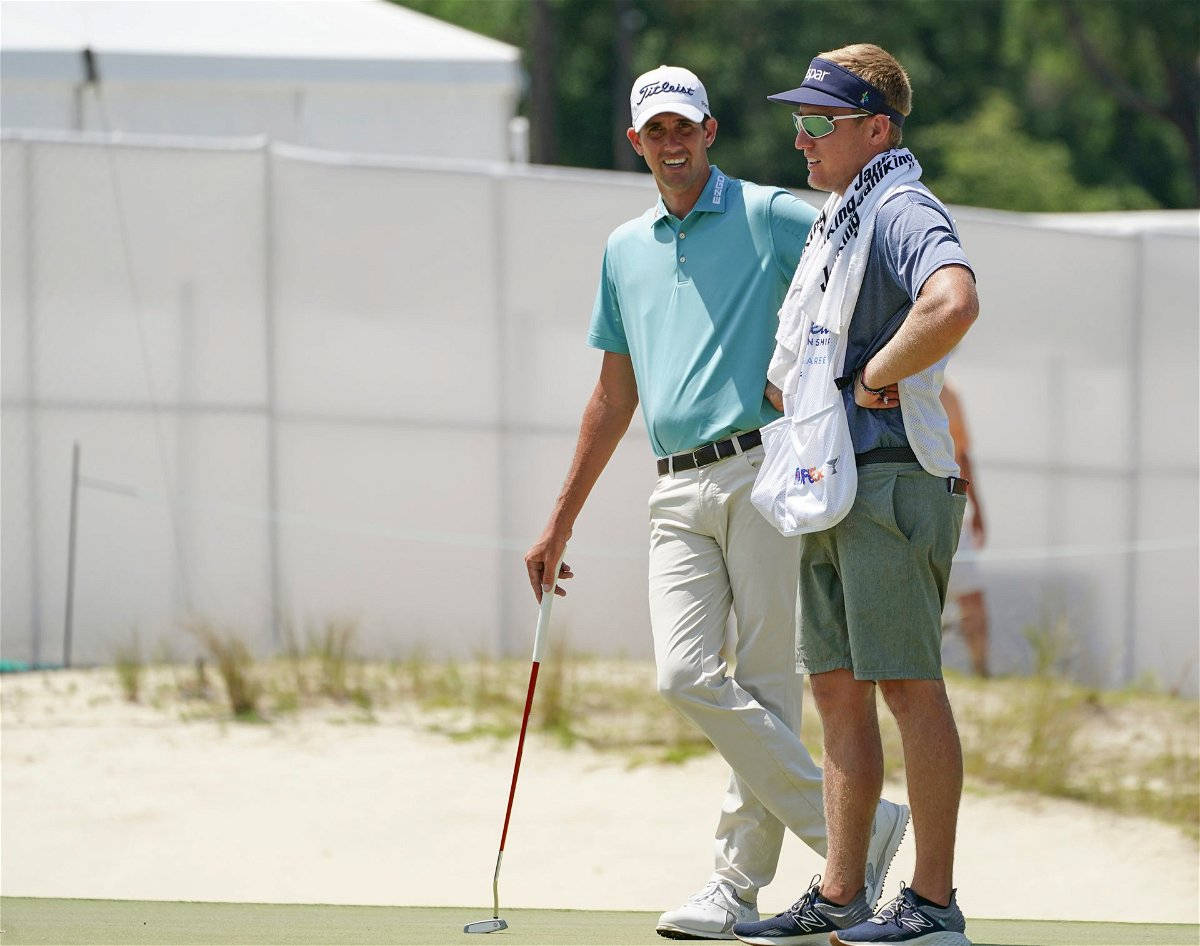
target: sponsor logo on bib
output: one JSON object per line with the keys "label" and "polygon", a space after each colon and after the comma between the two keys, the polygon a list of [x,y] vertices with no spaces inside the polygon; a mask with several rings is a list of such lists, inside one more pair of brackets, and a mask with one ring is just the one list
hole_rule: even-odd
{"label": "sponsor logo on bib", "polygon": [[[820,467],[807,468],[797,467],[794,474],[795,483],[805,485],[814,485],[824,479],[826,474]],[[840,456],[827,461],[825,466],[829,467],[829,476],[837,474],[836,466],[840,459]]]}

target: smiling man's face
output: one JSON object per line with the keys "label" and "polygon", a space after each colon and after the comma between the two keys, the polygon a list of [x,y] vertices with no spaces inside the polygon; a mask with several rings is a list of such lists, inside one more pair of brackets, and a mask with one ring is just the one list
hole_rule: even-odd
{"label": "smiling man's face", "polygon": [[676,113],[666,112],[652,117],[638,133],[629,128],[627,135],[636,152],[644,158],[665,200],[673,195],[684,196],[694,193],[693,202],[704,188],[710,172],[706,151],[715,139],[717,121],[711,117],[700,123]]}

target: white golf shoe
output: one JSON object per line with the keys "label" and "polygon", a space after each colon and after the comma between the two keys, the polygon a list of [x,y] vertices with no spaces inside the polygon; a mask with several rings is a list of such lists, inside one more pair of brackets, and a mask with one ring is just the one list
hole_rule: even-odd
{"label": "white golf shoe", "polygon": [[679,907],[663,913],[659,919],[657,929],[658,935],[673,939],[699,939],[732,940],[736,938],[732,931],[736,923],[756,922],[759,918],[757,907],[740,899],[732,885],[723,881],[711,881]]}
{"label": "white golf shoe", "polygon": [[906,830],[910,817],[910,809],[906,806],[881,799],[872,826],[868,849],[865,876],[865,900],[873,911],[881,895],[887,874]]}

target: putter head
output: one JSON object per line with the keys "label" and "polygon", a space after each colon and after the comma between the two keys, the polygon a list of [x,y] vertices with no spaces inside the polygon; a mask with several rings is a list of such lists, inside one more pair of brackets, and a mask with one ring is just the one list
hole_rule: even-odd
{"label": "putter head", "polygon": [[508,926],[505,920],[498,918],[491,918],[486,920],[469,923],[464,928],[464,933],[491,933],[507,929]]}

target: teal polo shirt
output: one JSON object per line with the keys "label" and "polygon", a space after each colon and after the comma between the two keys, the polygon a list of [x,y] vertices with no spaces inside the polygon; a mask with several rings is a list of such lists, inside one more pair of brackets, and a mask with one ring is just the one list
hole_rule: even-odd
{"label": "teal polo shirt", "polygon": [[670,215],[660,197],[655,208],[615,229],[608,240],[588,338],[591,347],[631,356],[643,414],[654,452],[660,457],[692,449],[738,432],[757,428],[781,416],[764,397],[767,367],[773,352],[779,310],[817,211],[786,191],[729,178],[714,166],[699,201],[682,221]]}

